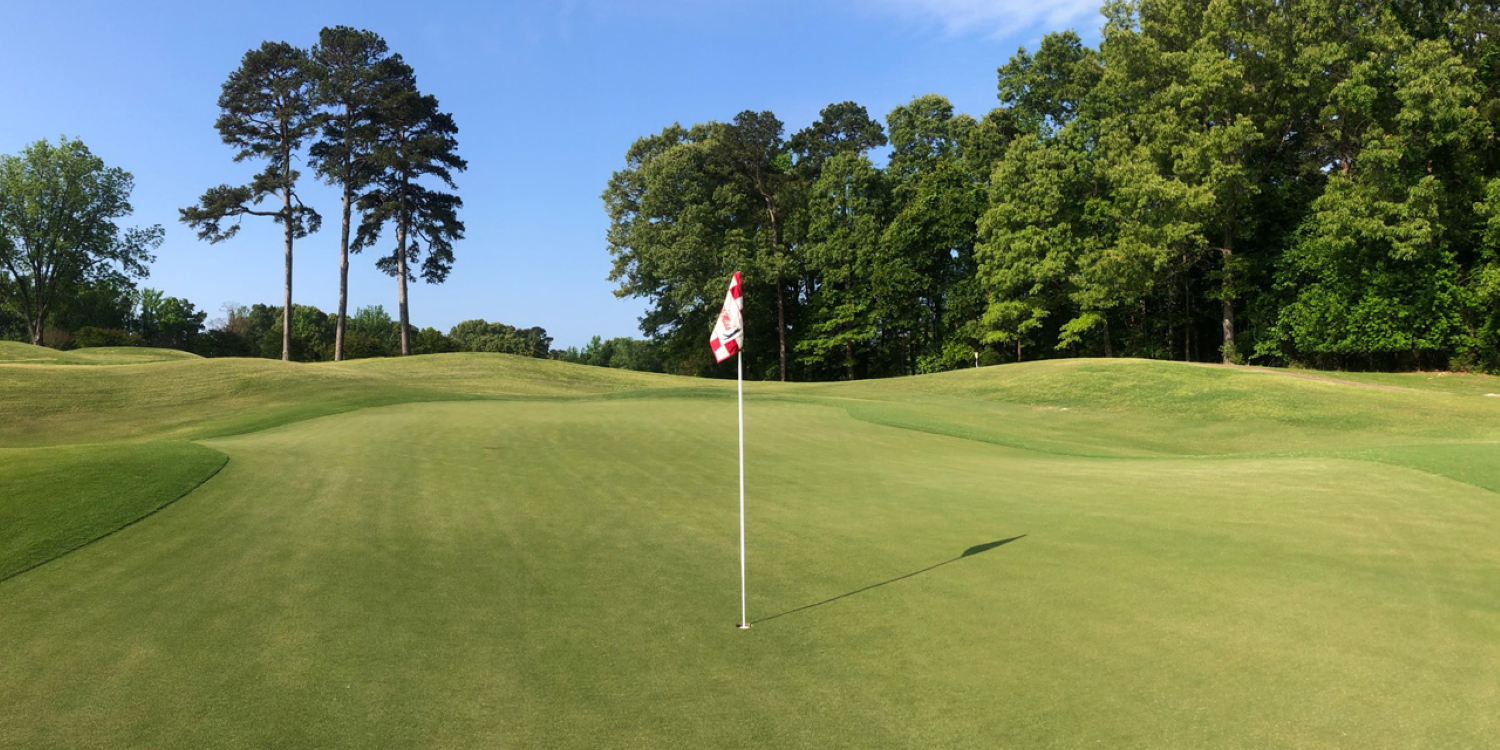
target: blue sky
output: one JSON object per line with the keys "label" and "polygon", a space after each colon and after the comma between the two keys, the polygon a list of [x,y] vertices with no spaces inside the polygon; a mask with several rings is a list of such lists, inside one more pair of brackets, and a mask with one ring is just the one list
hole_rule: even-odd
{"label": "blue sky", "polygon": [[[107,162],[135,175],[134,224],[162,224],[168,233],[146,285],[189,299],[216,318],[223,303],[280,302],[283,269],[280,234],[268,220],[247,221],[239,236],[218,246],[202,243],[177,218],[177,209],[192,204],[207,186],[243,182],[257,167],[235,163],[213,128],[220,85],[247,50],[273,39],[309,47],[322,26],[342,24],[375,30],[414,66],[421,88],[436,95],[460,125],[459,146],[471,169],[457,177],[468,237],[456,247],[457,264],[447,284],[412,287],[412,322],[444,329],[471,317],[546,328],[559,346],[582,345],[592,335],[636,335],[644,301],[613,297],[604,234],[608,223],[599,196],[633,140],[675,122],[727,120],[743,109],[773,110],[795,133],[830,102],[856,100],[878,118],[912,97],[932,92],[949,96],[958,110],[979,116],[995,105],[995,70],[1021,46],[1033,48],[1044,32],[1074,27],[1087,39],[1098,38],[1098,0],[580,0],[568,2],[278,2],[245,14],[221,3],[79,3],[12,0],[0,8],[0,28],[8,29],[0,57],[0,153],[15,153],[33,140],[78,137]],[[294,299],[332,312],[337,300],[338,194],[306,178],[305,199],[325,215],[325,229],[296,245]],[[374,270],[373,255],[351,259],[350,305],[395,305],[395,280]]]}

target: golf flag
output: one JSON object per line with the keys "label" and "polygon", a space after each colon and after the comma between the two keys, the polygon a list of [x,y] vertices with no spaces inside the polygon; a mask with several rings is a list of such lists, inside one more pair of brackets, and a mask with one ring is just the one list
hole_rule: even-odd
{"label": "golf flag", "polygon": [[710,345],[718,362],[722,362],[737,353],[742,348],[743,334],[743,321],[742,317],[743,307],[741,276],[740,272],[735,272],[710,339]]}
{"label": "golf flag", "polygon": [[737,402],[739,429],[739,523],[741,594],[741,618],[737,627],[747,630],[750,626],[748,618],[746,584],[744,434],[743,403],[743,307],[741,274],[735,271],[724,303],[714,327],[709,341],[717,362],[721,362],[736,354],[737,382]]}

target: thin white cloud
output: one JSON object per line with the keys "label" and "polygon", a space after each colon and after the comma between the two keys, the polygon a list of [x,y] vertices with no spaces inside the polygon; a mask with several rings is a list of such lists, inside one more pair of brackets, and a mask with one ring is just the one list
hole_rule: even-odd
{"label": "thin white cloud", "polygon": [[867,0],[867,7],[891,13],[910,20],[925,20],[942,25],[949,33],[958,34],[976,33],[1001,37],[1016,32],[1039,30],[1046,32],[1075,28],[1086,36],[1099,24],[1098,14],[1103,0]]}

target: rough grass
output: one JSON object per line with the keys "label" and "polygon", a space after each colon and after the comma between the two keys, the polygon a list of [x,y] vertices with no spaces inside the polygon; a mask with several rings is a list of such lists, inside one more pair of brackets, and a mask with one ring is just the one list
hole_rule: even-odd
{"label": "rough grass", "polygon": [[97,347],[63,351],[16,342],[0,341],[0,363],[17,364],[69,364],[102,365],[134,364],[191,359],[200,359],[198,355],[177,350],[142,347]]}
{"label": "rough grass", "polygon": [[110,367],[74,367],[0,366],[0,447],[139,438],[198,438],[243,432],[355,409],[405,402],[499,397],[519,398],[592,396],[681,381],[664,376],[578,366],[508,355],[449,354],[308,365],[261,359],[205,359]]}
{"label": "rough grass", "polygon": [[1142,362],[1046,362],[873,383],[749,387],[750,632],[731,627],[738,614],[733,384],[639,375],[498,356],[441,356],[332,365],[199,361],[99,368],[0,366],[0,482],[12,480],[11,457],[47,457],[32,485],[4,502],[19,508],[90,481],[102,498],[114,478],[188,468],[168,451],[186,446],[230,456],[222,471],[179,502],[75,552],[1,583],[0,748],[425,747],[1207,748],[1488,747],[1500,736],[1500,609],[1500,462],[1492,381],[1431,382],[1425,374],[1392,378],[1386,391],[1261,372]]}

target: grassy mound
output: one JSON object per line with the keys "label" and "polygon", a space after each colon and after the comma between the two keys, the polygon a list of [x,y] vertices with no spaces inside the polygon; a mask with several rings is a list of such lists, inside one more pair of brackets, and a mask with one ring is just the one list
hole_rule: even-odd
{"label": "grassy mound", "polygon": [[229,463],[179,503],[53,562],[0,582],[0,717],[0,747],[975,747],[1300,748],[1487,746],[1500,728],[1500,556],[1492,541],[1500,531],[1500,405],[1493,378],[1274,372],[1135,361],[1045,362],[856,384],[749,384],[747,411],[751,631],[739,631],[733,384],[628,373],[495,355],[439,355],[333,364],[203,360],[93,368],[0,364],[0,508],[59,508],[33,527],[57,530],[128,488],[156,487],[141,509]]}
{"label": "grassy mound", "polygon": [[[1059,360],[959,371],[929,376],[826,386],[829,393],[885,400],[910,401],[913,396],[947,396],[971,402],[1012,404],[1195,422],[1243,423],[1346,432],[1468,438],[1500,434],[1500,398],[1475,398],[1476,390],[1500,390],[1500,378],[1489,376],[1461,376],[1437,381],[1423,374],[1386,376],[1378,389],[1339,373],[1221,367],[1140,360],[1116,359],[1112,360]],[[1455,390],[1441,386],[1466,380],[1467,389]]]}
{"label": "grassy mound", "polygon": [[259,359],[200,359],[108,368],[0,366],[0,412],[10,417],[0,422],[0,447],[143,438],[197,438],[258,430],[281,424],[367,407],[410,402],[500,397],[517,398],[590,396],[681,383],[682,379],[499,354],[447,354],[395,359],[375,359],[336,363],[305,364]]}
{"label": "grassy mound", "polygon": [[63,351],[16,342],[0,341],[0,363],[15,364],[50,364],[116,365],[200,359],[198,355],[177,350],[145,347],[97,347]]}

